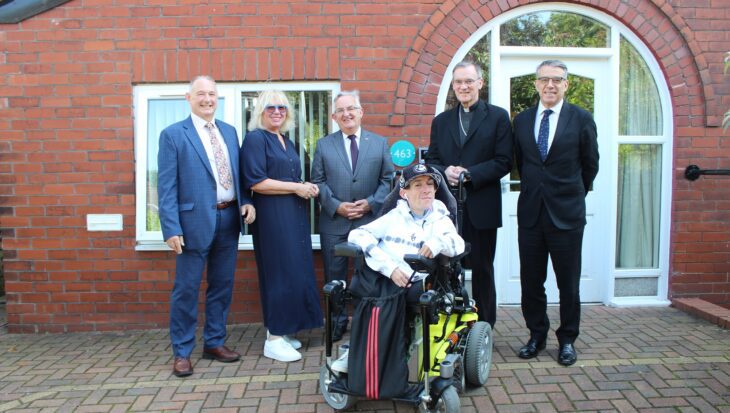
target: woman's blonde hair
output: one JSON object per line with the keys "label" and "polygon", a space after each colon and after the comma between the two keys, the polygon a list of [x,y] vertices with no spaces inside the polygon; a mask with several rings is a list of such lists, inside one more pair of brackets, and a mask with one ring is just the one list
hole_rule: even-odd
{"label": "woman's blonde hair", "polygon": [[287,106],[286,117],[280,129],[281,132],[284,133],[291,129],[294,125],[295,113],[294,109],[290,104],[286,96],[286,94],[278,90],[265,90],[259,93],[259,94],[248,125],[248,130],[251,131],[255,129],[265,129],[262,122],[265,109],[267,105],[278,104]]}

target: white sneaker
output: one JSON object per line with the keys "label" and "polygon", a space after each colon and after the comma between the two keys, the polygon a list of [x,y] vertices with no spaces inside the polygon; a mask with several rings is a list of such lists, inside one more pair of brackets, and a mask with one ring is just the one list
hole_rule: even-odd
{"label": "white sneaker", "polygon": [[292,336],[284,335],[283,337],[289,344],[293,349],[297,350],[301,348],[302,347],[302,343],[298,340]]}
{"label": "white sneaker", "polygon": [[301,354],[297,351],[283,338],[279,338],[274,340],[266,340],[264,347],[264,356],[276,360],[284,362],[290,362],[299,360],[302,358]]}
{"label": "white sneaker", "polygon": [[336,360],[332,363],[331,368],[334,371],[342,373],[348,373],[348,362],[349,348]]}
{"label": "white sneaker", "polygon": [[[297,350],[301,348],[302,347],[302,343],[300,341],[293,337],[287,335],[283,335],[285,336],[282,336],[289,344],[293,349]],[[270,337],[270,333],[267,329],[267,341]]]}

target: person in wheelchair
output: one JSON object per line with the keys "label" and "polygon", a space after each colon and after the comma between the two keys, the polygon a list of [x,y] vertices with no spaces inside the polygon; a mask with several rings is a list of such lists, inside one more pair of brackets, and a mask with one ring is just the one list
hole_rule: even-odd
{"label": "person in wheelchair", "polygon": [[[431,259],[440,254],[450,257],[457,256],[465,251],[465,242],[458,233],[451,215],[445,203],[435,198],[443,177],[436,169],[422,164],[417,164],[403,170],[398,182],[398,197],[392,209],[388,210],[388,201],[393,195],[394,190],[386,199],[383,210],[384,214],[374,221],[351,231],[348,237],[348,241],[359,246],[364,253],[366,265],[363,269],[363,276],[354,278],[350,289],[356,295],[362,297],[384,296],[395,293],[402,288],[408,288],[406,303],[417,303],[419,297],[424,290],[424,281],[428,274],[415,272],[404,259],[405,254],[418,254]],[[347,354],[343,354],[333,365],[333,369],[345,372],[347,367]]]}

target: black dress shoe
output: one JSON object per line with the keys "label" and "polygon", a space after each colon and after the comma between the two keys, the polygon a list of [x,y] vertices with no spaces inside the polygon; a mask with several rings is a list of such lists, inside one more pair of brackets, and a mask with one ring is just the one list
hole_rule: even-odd
{"label": "black dress shoe", "polygon": [[577,354],[572,344],[561,344],[559,350],[559,355],[558,360],[559,364],[565,366],[569,366],[574,364],[577,360]]}
{"label": "black dress shoe", "polygon": [[531,338],[519,351],[518,356],[523,359],[530,359],[536,357],[540,351],[546,349],[546,341],[544,340],[540,342],[533,338]]}
{"label": "black dress shoe", "polygon": [[342,323],[342,322],[338,323],[334,323],[334,325],[332,331],[332,341],[335,342],[340,341],[343,337],[346,332],[347,328],[347,322]]}

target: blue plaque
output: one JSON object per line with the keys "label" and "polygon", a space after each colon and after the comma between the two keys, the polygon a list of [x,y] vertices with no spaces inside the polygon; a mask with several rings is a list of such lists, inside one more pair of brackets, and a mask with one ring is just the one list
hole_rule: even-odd
{"label": "blue plaque", "polygon": [[415,160],[416,152],[414,145],[408,141],[404,140],[395,142],[391,147],[390,151],[393,163],[397,166],[401,167],[405,167],[411,164]]}

